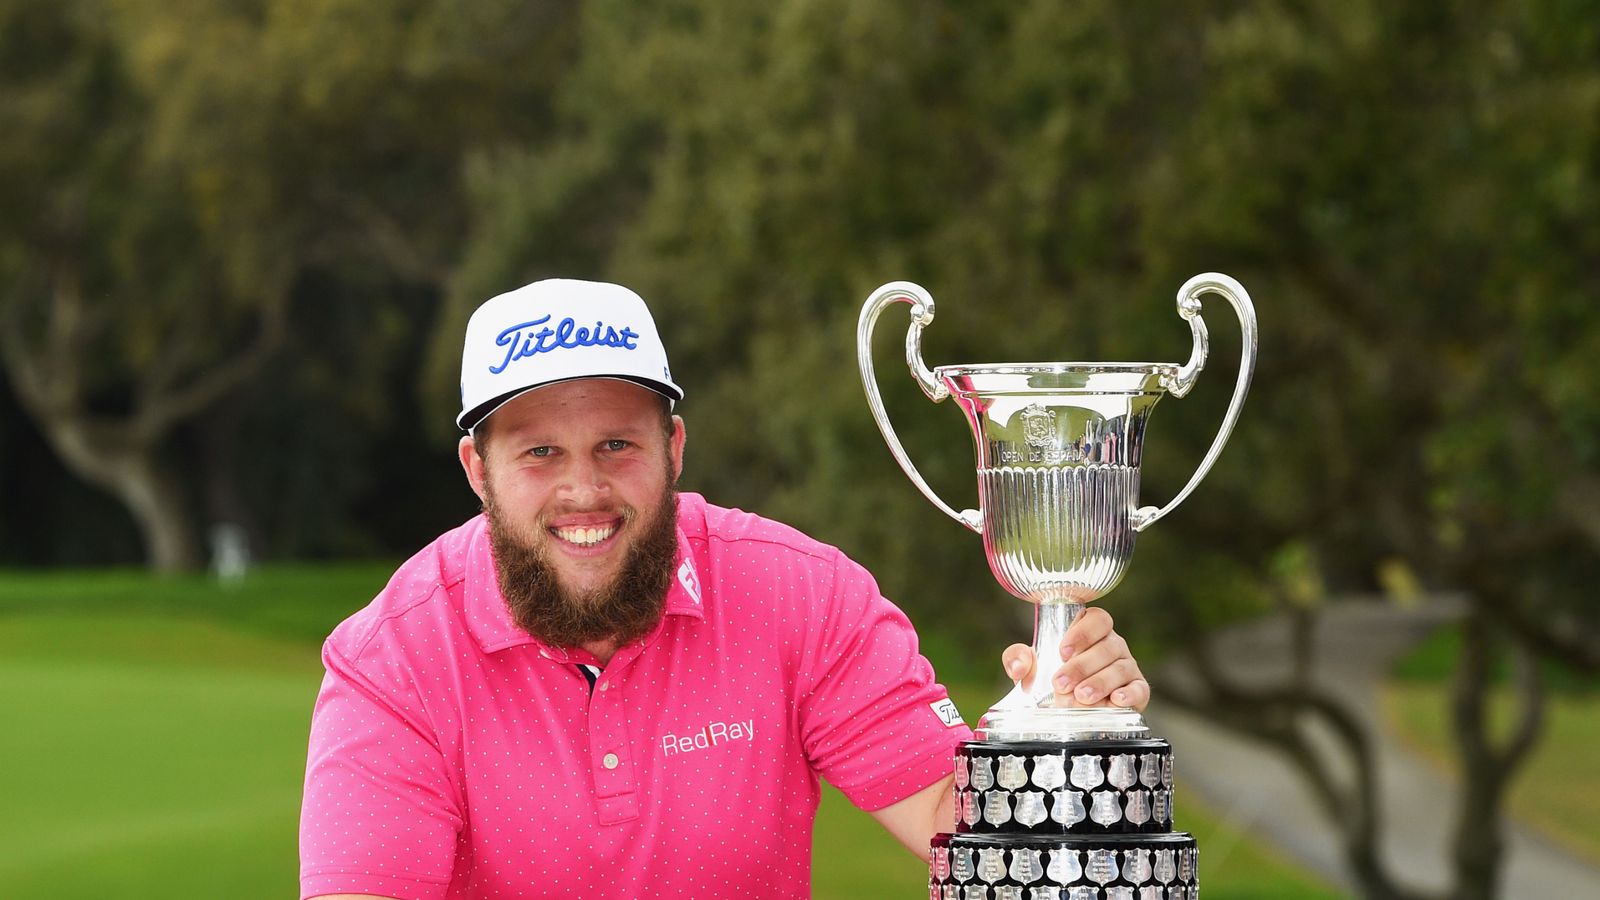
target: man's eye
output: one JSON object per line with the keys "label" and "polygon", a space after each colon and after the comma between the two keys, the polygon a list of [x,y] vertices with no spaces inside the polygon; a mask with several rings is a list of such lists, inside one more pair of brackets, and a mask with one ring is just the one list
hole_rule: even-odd
{"label": "man's eye", "polygon": [[613,451],[620,451],[626,449],[629,445],[628,441],[620,439],[612,439],[605,442],[606,449]]}
{"label": "man's eye", "polygon": [[528,452],[532,456],[541,458],[550,456],[554,452],[552,447],[545,446],[531,448]]}

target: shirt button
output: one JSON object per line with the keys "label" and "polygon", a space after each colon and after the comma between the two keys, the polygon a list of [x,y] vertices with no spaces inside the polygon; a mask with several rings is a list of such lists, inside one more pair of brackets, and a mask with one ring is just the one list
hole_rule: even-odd
{"label": "shirt button", "polygon": [[603,757],[602,764],[608,770],[617,768],[619,764],[619,759],[615,753],[608,753]]}
{"label": "shirt button", "polygon": [[609,690],[610,684],[609,682],[602,682],[599,687],[599,691],[605,692]]}

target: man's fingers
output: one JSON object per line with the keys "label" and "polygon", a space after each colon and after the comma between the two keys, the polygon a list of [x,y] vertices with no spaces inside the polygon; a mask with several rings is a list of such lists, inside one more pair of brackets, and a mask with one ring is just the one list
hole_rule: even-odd
{"label": "man's fingers", "polygon": [[1061,655],[1064,660],[1070,660],[1072,656],[1094,645],[1113,633],[1114,623],[1110,614],[1100,607],[1090,605],[1071,625],[1064,636],[1061,648]]}
{"label": "man's fingers", "polygon": [[1125,657],[1115,661],[1098,672],[1085,679],[1073,689],[1072,698],[1078,705],[1097,705],[1105,703],[1110,699],[1110,695],[1119,690],[1130,690],[1135,681],[1143,681],[1143,676],[1135,662],[1131,658]]}
{"label": "man's fingers", "polygon": [[1151,695],[1149,683],[1142,677],[1123,687],[1114,690],[1109,698],[1111,704],[1115,706],[1130,707],[1142,713],[1148,703]]}
{"label": "man's fingers", "polygon": [[1033,669],[1034,661],[1031,649],[1028,645],[1018,643],[1007,647],[1002,654],[1002,663],[1007,676],[1014,681],[1023,681]]}
{"label": "man's fingers", "polygon": [[1105,669],[1121,658],[1132,658],[1126,643],[1119,635],[1114,634],[1072,655],[1054,676],[1054,688],[1059,692],[1071,692],[1083,680]]}

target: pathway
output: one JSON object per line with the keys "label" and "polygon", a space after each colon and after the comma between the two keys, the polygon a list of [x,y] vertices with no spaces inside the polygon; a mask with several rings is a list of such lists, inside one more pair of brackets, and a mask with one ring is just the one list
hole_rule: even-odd
{"label": "pathway", "polygon": [[[1406,885],[1438,890],[1448,885],[1450,832],[1455,818],[1457,788],[1431,766],[1407,749],[1382,725],[1377,696],[1378,683],[1391,660],[1457,613],[1455,605],[1443,601],[1410,611],[1388,603],[1351,602],[1329,608],[1317,630],[1318,656],[1315,679],[1365,718],[1369,734],[1377,734],[1386,840],[1384,850],[1389,870]],[[1157,701],[1147,714],[1154,731],[1174,744],[1184,787],[1203,796],[1209,806],[1341,886],[1350,889],[1337,836],[1297,774],[1274,751],[1182,711],[1159,706],[1160,685],[1195,677],[1176,665],[1155,677]],[[1510,825],[1507,835],[1508,860],[1501,894],[1508,898],[1600,898],[1600,871],[1555,846],[1528,828]],[[1221,637],[1218,657],[1231,677],[1257,683],[1282,680],[1289,664],[1285,622],[1270,621],[1239,628]],[[1228,853],[1228,847],[1207,845],[1202,850],[1212,857]],[[1176,817],[1181,828],[1183,798],[1179,797]]]}

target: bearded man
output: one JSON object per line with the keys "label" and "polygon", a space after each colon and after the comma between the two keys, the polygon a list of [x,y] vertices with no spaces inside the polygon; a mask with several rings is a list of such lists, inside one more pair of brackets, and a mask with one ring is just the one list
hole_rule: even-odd
{"label": "bearded man", "polygon": [[[841,553],[778,523],[676,491],[685,447],[685,423],[671,411],[681,397],[650,313],[636,293],[615,285],[549,279],[489,299],[469,321],[463,355],[460,461],[484,513],[444,535],[399,568],[379,597],[336,629],[323,647],[327,672],[314,711],[301,822],[301,895],[412,898],[567,897],[808,897],[813,820],[823,777],[924,859],[933,833],[953,830],[952,751],[971,736],[922,655],[907,617],[880,595],[869,573]],[[1106,614],[1092,609],[1069,631],[1055,685],[1079,702],[1144,707],[1149,688]],[[1031,677],[1031,657],[1017,644],[1003,658],[1013,677]]]}

